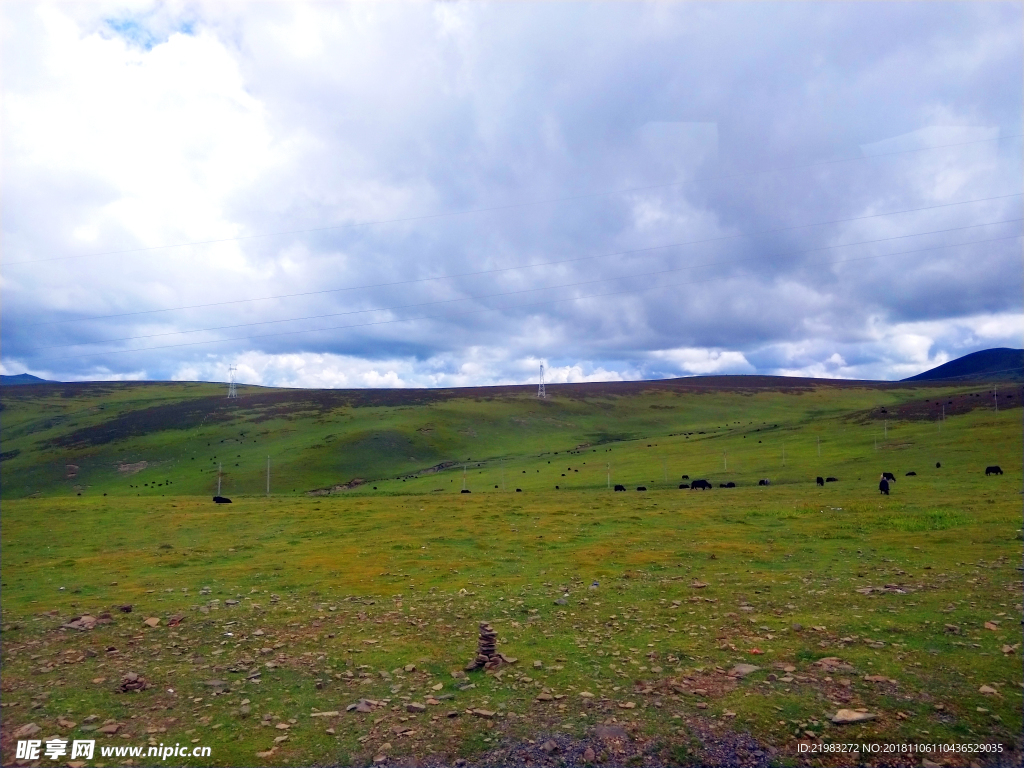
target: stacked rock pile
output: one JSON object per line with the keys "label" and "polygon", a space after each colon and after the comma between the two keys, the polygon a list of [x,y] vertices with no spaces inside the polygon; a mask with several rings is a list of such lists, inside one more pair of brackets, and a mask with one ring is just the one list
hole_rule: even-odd
{"label": "stacked rock pile", "polygon": [[128,672],[123,678],[117,690],[122,693],[137,692],[147,689],[149,685],[145,678],[133,672]]}
{"label": "stacked rock pile", "polygon": [[516,659],[507,657],[496,651],[497,633],[488,622],[480,622],[479,627],[479,636],[477,654],[465,667],[466,672],[480,669],[493,670],[506,663],[515,663]]}

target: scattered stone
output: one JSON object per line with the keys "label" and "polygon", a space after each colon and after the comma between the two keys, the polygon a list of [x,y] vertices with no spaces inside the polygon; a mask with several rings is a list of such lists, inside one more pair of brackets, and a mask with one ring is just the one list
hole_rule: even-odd
{"label": "scattered stone", "polygon": [[213,679],[215,680],[209,680],[204,682],[205,686],[213,688],[223,688],[227,686],[227,682],[220,680]]}
{"label": "scattered stone", "polygon": [[599,724],[595,728],[594,732],[596,737],[605,740],[628,740],[628,735],[624,728],[618,725]]}
{"label": "scattered stone", "polygon": [[549,739],[541,745],[541,750],[550,755],[558,751],[558,745],[554,741]]}
{"label": "scattered stone", "polygon": [[291,727],[289,723],[284,722],[280,722],[276,724],[275,728],[279,730],[287,730]]}
{"label": "scattered stone", "polygon": [[830,718],[833,723],[838,724],[850,724],[863,722],[876,719],[877,715],[872,713],[846,709],[840,709],[835,715]]}
{"label": "scattered stone", "polygon": [[63,625],[64,628],[75,629],[81,631],[87,631],[92,629],[96,626],[98,622],[97,618],[87,614],[76,618]]}
{"label": "scattered stone", "polygon": [[533,663],[533,668],[536,669],[542,669],[543,667],[543,662],[540,660],[535,660]]}
{"label": "scattered stone", "polygon": [[486,719],[493,719],[496,713],[492,711],[485,709],[479,708],[471,709],[471,713],[476,716]]}
{"label": "scattered stone", "polygon": [[584,699],[592,699],[594,698],[594,694],[588,691],[583,691],[579,693],[579,696]]}
{"label": "scattered stone", "polygon": [[545,702],[554,700],[554,696],[550,693],[546,692],[542,692],[536,697],[535,701],[541,701]]}
{"label": "scattered stone", "polygon": [[154,628],[160,624],[160,619],[157,617],[151,617],[145,619],[143,623],[147,626]]}
{"label": "scattered stone", "polygon": [[330,710],[332,711],[318,712],[311,713],[311,717],[334,717],[340,715],[340,712],[335,710]]}
{"label": "scattered stone", "polygon": [[635,702],[626,702],[618,704],[619,708],[626,709],[634,709],[636,706]]}
{"label": "scattered stone", "polygon": [[99,728],[98,728],[97,732],[103,734],[112,735],[116,734],[121,727],[121,724],[115,722],[106,724]]}
{"label": "scattered stone", "polygon": [[985,695],[999,695],[998,690],[988,685],[982,685],[979,689],[979,693]]}
{"label": "scattered stone", "polygon": [[760,667],[751,664],[742,663],[736,664],[728,674],[733,677],[741,678],[760,670]]}
{"label": "scattered stone", "polygon": [[34,723],[29,723],[22,726],[15,731],[12,735],[12,739],[24,739],[29,738],[41,732],[41,727]]}
{"label": "scattered stone", "polygon": [[426,705],[422,703],[418,702],[411,702],[406,705],[406,711],[413,713],[421,713],[426,711]]}
{"label": "scattered stone", "polygon": [[596,758],[596,753],[591,747],[587,747],[583,754],[583,760],[587,763],[593,763]]}

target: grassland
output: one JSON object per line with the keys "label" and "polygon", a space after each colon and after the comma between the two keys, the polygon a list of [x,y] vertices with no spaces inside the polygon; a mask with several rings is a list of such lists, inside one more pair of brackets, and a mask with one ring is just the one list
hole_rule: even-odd
{"label": "grassland", "polygon": [[[851,742],[985,744],[1004,750],[998,755],[932,754],[948,765],[1017,764],[1021,747],[1021,427],[1020,390],[1004,389],[998,414],[983,386],[739,386],[727,381],[715,386],[580,387],[540,402],[513,388],[456,395],[423,393],[312,396],[251,391],[227,406],[208,385],[99,385],[3,395],[3,676],[2,745],[5,764],[13,758],[12,732],[33,721],[46,737],[92,738],[108,719],[120,727],[100,744],[203,744],[214,757],[180,761],[188,765],[315,765],[477,760],[499,764],[525,749],[537,766],[569,758],[573,744],[593,746],[596,762],[687,765],[723,763],[712,747],[742,733],[756,738],[762,754],[733,752],[729,758],[759,765],[850,764],[849,755],[799,753],[800,746]],[[493,622],[503,652],[520,660],[496,674],[451,675],[473,656],[478,621]],[[878,717],[855,726],[830,723],[835,711],[861,708]],[[115,692],[127,672],[142,674],[150,686],[137,694]],[[61,627],[82,613],[111,618],[86,632]],[[922,765],[919,755],[864,757],[867,764]],[[678,490],[681,474],[712,480],[712,492]],[[219,462],[231,506],[209,502]],[[879,496],[876,479],[883,469],[899,476],[891,496]],[[626,739],[596,737],[597,724],[620,726]],[[325,495],[306,495],[357,478],[366,483]],[[345,711],[360,698],[380,703],[364,713]],[[738,662],[760,667],[743,678],[728,674]],[[273,496],[265,496],[265,462],[270,454]],[[561,747],[549,757],[539,746],[550,737]],[[1005,475],[985,477],[989,464],[1001,464]],[[818,474],[840,480],[817,487]]]}

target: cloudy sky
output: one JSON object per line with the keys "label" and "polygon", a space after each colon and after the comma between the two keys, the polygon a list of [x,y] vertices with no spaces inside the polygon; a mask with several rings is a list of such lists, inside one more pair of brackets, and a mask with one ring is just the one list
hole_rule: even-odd
{"label": "cloudy sky", "polygon": [[308,387],[454,386],[534,382],[543,361],[548,382],[658,378],[718,372],[900,379],[977,349],[1024,346],[1022,243],[1022,7],[1020,3],[613,3],[84,3],[2,3],[2,241],[0,369],[64,380],[131,379],[226,380],[230,364],[244,383]]}

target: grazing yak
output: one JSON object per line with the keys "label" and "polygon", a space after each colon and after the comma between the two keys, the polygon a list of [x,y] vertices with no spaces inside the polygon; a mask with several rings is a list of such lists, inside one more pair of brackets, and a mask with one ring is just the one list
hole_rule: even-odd
{"label": "grazing yak", "polygon": [[614,491],[625,491],[626,489],[624,485],[616,484],[614,487]]}
{"label": "grazing yak", "polygon": [[914,471],[910,471],[905,474],[906,477],[915,476],[918,474]]}
{"label": "grazing yak", "polygon": [[823,477],[819,476],[817,477],[816,478],[816,484],[819,486],[824,486],[825,482]]}
{"label": "grazing yak", "polygon": [[825,478],[825,482],[838,482],[838,478],[830,476]]}
{"label": "grazing yak", "polygon": [[517,488],[516,487],[515,492],[522,492],[522,490],[521,488]]}
{"label": "grazing yak", "polygon": [[889,482],[894,483],[897,481],[893,473],[887,472],[882,472],[882,479],[888,480]]}
{"label": "grazing yak", "polygon": [[941,462],[936,462],[935,467],[937,468],[941,468]]}
{"label": "grazing yak", "polygon": [[889,495],[889,482],[884,478],[879,481],[879,490],[881,494]]}
{"label": "grazing yak", "polygon": [[467,494],[472,492],[468,489],[462,489],[460,492],[464,494]]}
{"label": "grazing yak", "polygon": [[736,486],[735,482],[729,481],[726,485],[727,488],[735,488]]}
{"label": "grazing yak", "polygon": [[998,465],[994,465],[992,466],[987,466],[985,472],[986,476],[993,474],[1000,475],[1004,473]]}
{"label": "grazing yak", "polygon": [[639,486],[635,489],[638,491],[647,491],[647,487],[645,486]]}
{"label": "grazing yak", "polygon": [[681,477],[682,480],[688,480],[690,479],[689,476],[684,474]]}
{"label": "grazing yak", "polygon": [[218,495],[213,497],[213,501],[218,504],[232,503],[232,499]]}
{"label": "grazing yak", "polygon": [[679,489],[687,489],[690,487],[688,483],[683,483],[679,484]]}
{"label": "grazing yak", "polygon": [[758,483],[759,486],[768,486],[771,484],[770,479],[766,478],[762,479],[760,479]]}
{"label": "grazing yak", "polygon": [[713,487],[711,483],[704,479],[699,479],[693,481],[690,486],[691,490],[701,489],[702,490],[709,490]]}

